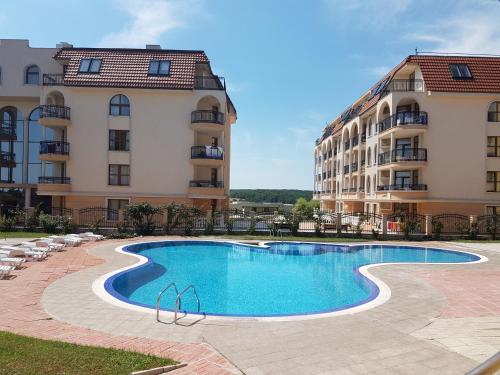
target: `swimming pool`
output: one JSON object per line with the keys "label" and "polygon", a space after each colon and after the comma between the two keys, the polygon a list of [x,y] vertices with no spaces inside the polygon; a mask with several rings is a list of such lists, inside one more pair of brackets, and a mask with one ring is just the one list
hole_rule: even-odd
{"label": "swimming pool", "polygon": [[[379,295],[381,282],[365,273],[365,266],[383,263],[462,263],[482,261],[481,257],[475,254],[441,249],[390,245],[348,245],[284,242],[269,242],[264,247],[226,242],[202,241],[164,241],[134,244],[122,247],[120,251],[144,257],[143,264],[117,272],[104,280],[104,288],[112,297],[128,304],[155,309],[157,294],[170,283],[175,282],[179,291],[191,284],[195,286],[201,302],[201,311],[207,315],[261,317],[277,317],[328,313],[347,309],[362,305],[374,300]],[[196,301],[192,292],[182,296],[182,310],[196,314]],[[176,295],[173,290],[168,290],[162,299],[161,309],[173,311]]]}

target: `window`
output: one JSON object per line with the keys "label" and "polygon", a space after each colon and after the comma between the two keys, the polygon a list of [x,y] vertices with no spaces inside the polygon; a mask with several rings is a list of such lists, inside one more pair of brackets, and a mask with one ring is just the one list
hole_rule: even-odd
{"label": "window", "polygon": [[39,70],[38,66],[34,65],[31,65],[26,69],[25,74],[25,84],[36,85],[40,84],[39,83]]}
{"label": "window", "polygon": [[129,185],[130,169],[129,165],[109,164],[109,178],[108,185]]}
{"label": "window", "polygon": [[109,150],[112,151],[129,151],[129,131],[127,130],[109,130]]}
{"label": "window", "polygon": [[487,174],[487,189],[486,187],[487,192],[500,192],[500,171],[488,171]]}
{"label": "window", "polygon": [[127,199],[108,199],[107,204],[108,211],[107,214],[107,220],[118,220],[118,210],[122,210],[126,208],[129,204],[129,200]]}
{"label": "window", "polygon": [[491,215],[500,216],[500,206],[486,206],[486,211],[487,215]]}
{"label": "window", "polygon": [[170,65],[170,61],[168,60],[151,60],[149,65],[148,74],[154,76],[167,76],[169,73]]}
{"label": "window", "polygon": [[467,64],[450,64],[449,66],[452,76],[453,79],[471,79],[473,78]]}
{"label": "window", "polygon": [[488,137],[487,138],[487,156],[490,157],[500,157],[500,137],[490,136]]}
{"label": "window", "polygon": [[491,122],[500,122],[500,102],[496,101],[498,102],[494,102],[489,106],[488,113],[488,121]]}
{"label": "window", "polygon": [[109,114],[112,116],[130,116],[130,104],[129,100],[125,95],[119,94],[114,96],[113,96],[110,102]]}
{"label": "window", "polygon": [[102,60],[101,59],[93,58],[89,58],[85,59],[81,59],[78,73],[99,73],[100,71],[101,64]]}

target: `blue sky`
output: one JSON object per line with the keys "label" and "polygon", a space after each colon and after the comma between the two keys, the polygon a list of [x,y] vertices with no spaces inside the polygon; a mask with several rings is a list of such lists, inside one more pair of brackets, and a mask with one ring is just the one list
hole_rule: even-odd
{"label": "blue sky", "polygon": [[496,0],[257,0],[95,0],[79,1],[75,0],[57,1],[16,0],[3,2],[0,17],[0,38],[29,38],[32,46],[51,47],[61,40],[85,47],[101,46],[142,47],[147,43],[161,44],[163,48],[206,50],[215,73],[226,77],[229,92],[238,110],[238,122],[233,126],[231,188],[293,188],[312,189],[313,176],[313,147],[324,126],[364,92],[386,72],[414,50],[471,53],[500,53],[500,1]]}

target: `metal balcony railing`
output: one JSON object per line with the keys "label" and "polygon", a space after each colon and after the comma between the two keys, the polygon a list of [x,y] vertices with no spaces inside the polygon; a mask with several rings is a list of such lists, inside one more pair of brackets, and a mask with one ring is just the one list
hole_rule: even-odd
{"label": "metal balcony railing", "polygon": [[45,176],[44,176],[40,176],[38,180],[39,184],[70,184],[70,178],[68,177]]}
{"label": "metal balcony railing", "polygon": [[225,88],[225,83],[223,78],[213,75],[215,76],[195,76],[194,81],[194,88],[197,89],[220,90],[224,90]]}
{"label": "metal balcony railing", "polygon": [[406,148],[404,149],[395,149],[391,151],[388,151],[378,155],[378,164],[382,165],[390,163],[394,163],[410,161],[427,161],[427,148]]}
{"label": "metal balcony railing", "polygon": [[224,186],[223,181],[219,181],[201,180],[191,180],[189,184],[190,187],[199,188],[223,188]]}
{"label": "metal balcony railing", "polygon": [[191,149],[191,159],[211,159],[222,160],[223,158],[223,151],[222,147],[200,146],[192,146]]}
{"label": "metal balcony railing", "polygon": [[219,112],[215,111],[205,110],[196,110],[191,113],[191,123],[213,123],[217,124],[224,125],[225,121],[225,117],[224,113]]}
{"label": "metal balcony railing", "polygon": [[63,85],[64,83],[64,74],[43,74],[43,79],[42,81],[43,85],[51,86],[52,85]]}
{"label": "metal balcony railing", "polygon": [[42,154],[50,154],[65,155],[69,155],[69,144],[68,142],[60,141],[49,141],[45,140],[47,141],[40,141],[40,149],[39,153]]}
{"label": "metal balcony railing", "polygon": [[377,186],[377,190],[380,191],[427,191],[427,185],[425,184],[395,184],[391,185],[381,185]]}
{"label": "metal balcony railing", "polygon": [[70,108],[65,106],[53,105],[41,105],[40,107],[41,111],[40,116],[42,118],[54,118],[65,119],[70,120]]}
{"label": "metal balcony railing", "polygon": [[400,112],[389,116],[377,124],[378,132],[381,133],[395,127],[403,125],[428,125],[428,116],[427,112],[421,111],[407,111],[405,112]]}

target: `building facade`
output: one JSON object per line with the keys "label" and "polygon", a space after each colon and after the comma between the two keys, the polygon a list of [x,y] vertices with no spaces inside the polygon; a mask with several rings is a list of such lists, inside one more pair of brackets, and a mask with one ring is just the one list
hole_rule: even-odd
{"label": "building facade", "polygon": [[322,209],[340,212],[395,213],[402,212],[424,214],[452,213],[474,215],[489,213],[500,213],[500,57],[477,57],[426,55],[414,55],[406,58],[324,129],[323,135],[317,140],[314,150],[314,198],[320,200]]}
{"label": "building facade", "polygon": [[101,206],[118,209],[131,202],[148,202],[158,205],[175,202],[206,209],[224,208],[229,204],[230,152],[231,126],[236,120],[236,111],[226,92],[224,80],[213,74],[207,57],[203,51],[166,50],[152,44],[140,49],[75,48],[65,42],[55,48],[31,48],[27,40],[0,40],[0,114],[2,118],[0,137],[0,188],[2,192],[2,203],[11,204],[13,199],[23,199],[26,207],[41,203],[47,206],[66,208]]}

